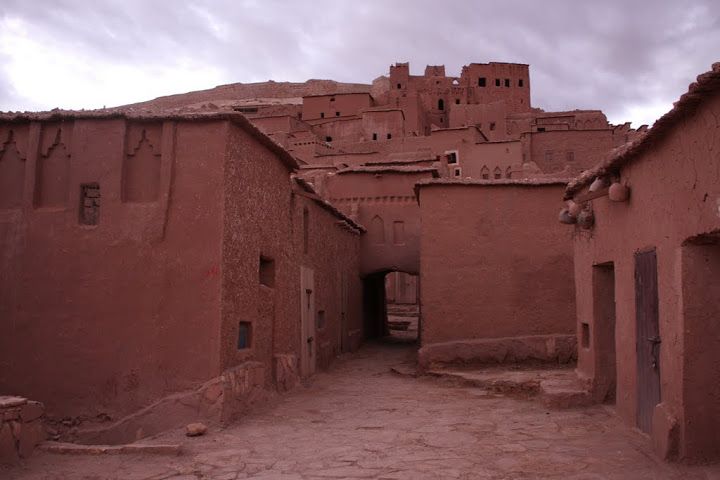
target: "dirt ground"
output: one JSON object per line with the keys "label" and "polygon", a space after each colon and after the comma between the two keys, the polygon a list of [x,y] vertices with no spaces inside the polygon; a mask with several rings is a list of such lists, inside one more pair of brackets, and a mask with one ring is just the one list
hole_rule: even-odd
{"label": "dirt ground", "polygon": [[72,456],[38,452],[21,466],[0,470],[0,479],[113,479],[136,480],[245,479],[336,479],[353,478],[398,479],[558,479],[592,480],[597,479],[720,479],[720,467],[694,467],[664,463],[653,457],[647,439],[621,424],[605,406],[568,410],[546,410],[539,402],[494,395],[476,388],[460,387],[437,379],[408,377],[389,372],[392,366],[412,361],[414,347],[398,343],[370,345],[337,361],[329,372],[317,374],[309,383],[259,409],[228,428],[211,427],[207,436],[187,439],[180,430],[166,433],[153,441],[184,444],[182,456],[140,455],[98,456]]}

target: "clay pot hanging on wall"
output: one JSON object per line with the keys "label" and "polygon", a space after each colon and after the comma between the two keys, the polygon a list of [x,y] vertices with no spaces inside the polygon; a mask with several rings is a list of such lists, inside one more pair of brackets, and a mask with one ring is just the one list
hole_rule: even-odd
{"label": "clay pot hanging on wall", "polygon": [[577,217],[582,210],[582,205],[571,200],[567,202],[567,208],[570,215],[574,217]]}
{"label": "clay pot hanging on wall", "polygon": [[630,192],[629,187],[618,182],[612,184],[609,188],[608,195],[610,200],[616,202],[624,202],[628,200]]}
{"label": "clay pot hanging on wall", "polygon": [[568,208],[563,208],[560,212],[558,217],[560,222],[560,223],[567,224],[572,224],[576,223],[576,217],[570,214]]}
{"label": "clay pot hanging on wall", "polygon": [[607,180],[603,177],[597,177],[592,183],[589,188],[589,192],[595,192],[600,190],[608,185],[608,184]]}

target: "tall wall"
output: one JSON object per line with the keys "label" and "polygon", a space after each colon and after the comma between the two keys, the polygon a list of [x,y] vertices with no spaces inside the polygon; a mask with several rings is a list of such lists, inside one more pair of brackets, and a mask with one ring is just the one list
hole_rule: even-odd
{"label": "tall wall", "polygon": [[[17,176],[8,182],[22,185],[17,202],[4,201],[0,211],[0,317],[4,328],[0,340],[0,389],[44,401],[50,413],[71,414],[101,412],[119,414],[131,411],[168,392],[183,390],[218,374],[220,365],[216,331],[219,327],[223,201],[222,197],[225,123],[126,122],[122,120],[70,120],[62,122],[0,124],[0,139],[7,139],[11,130],[16,141],[6,142],[0,165],[24,164],[22,169],[0,166],[0,177]],[[80,185],[87,185],[84,199]]]}
{"label": "tall wall", "polygon": [[[292,238],[291,215],[291,187],[288,169],[266,148],[255,141],[241,128],[233,126],[229,131],[224,176],[226,180],[223,240],[222,303],[223,307],[220,341],[223,369],[247,361],[257,361],[263,363],[266,384],[272,380],[273,353],[297,353],[296,347],[289,339],[299,338],[298,328],[299,280],[298,268],[292,245],[287,240]],[[239,322],[249,322],[251,331],[249,348],[238,349]],[[263,284],[260,276],[261,258],[272,263],[272,280]]]}
{"label": "tall wall", "polygon": [[[574,335],[575,322],[571,236],[556,220],[563,184],[556,182],[537,183],[509,181],[459,181],[439,180],[418,185],[421,220],[420,273],[421,303],[423,315],[421,336],[424,349],[439,343],[543,335],[542,350],[551,351],[546,339]],[[514,354],[511,343],[500,348],[509,351],[508,358]]]}
{"label": "tall wall", "polygon": [[326,184],[326,195],[330,200],[346,213],[356,218],[368,229],[361,242],[361,258],[360,271],[363,276],[373,273],[397,270],[417,274],[419,270],[420,218],[413,187],[417,181],[432,177],[433,173],[427,169],[416,171],[378,171],[371,169],[339,173],[328,177]]}
{"label": "tall wall", "polygon": [[[318,367],[324,369],[329,365],[334,357],[341,353],[357,350],[363,338],[362,306],[362,287],[359,274],[360,268],[360,243],[362,237],[360,233],[338,225],[339,219],[322,207],[314,200],[301,195],[295,195],[293,199],[292,216],[294,249],[297,264],[313,269],[314,274],[315,306],[315,339],[317,351]],[[296,349],[302,348],[299,330],[297,335],[290,337],[288,347]],[[296,299],[299,306],[300,300],[299,295]],[[300,292],[299,286],[296,290],[298,296]]]}
{"label": "tall wall", "polygon": [[719,278],[716,235],[720,228],[720,189],[718,185],[720,170],[717,155],[720,145],[717,117],[720,110],[720,96],[716,95],[699,107],[693,106],[695,113],[682,120],[663,140],[659,141],[619,172],[619,180],[632,188],[629,202],[615,203],[601,197],[591,202],[596,224],[590,233],[578,229],[575,235],[575,273],[578,327],[587,324],[589,342],[578,353],[578,371],[593,381],[595,388],[607,388],[601,381],[601,361],[606,351],[597,346],[597,334],[604,327],[594,308],[593,271],[595,265],[613,264],[614,268],[615,316],[614,344],[617,376],[616,401],[618,415],[632,426],[637,423],[638,396],[635,255],[637,251],[655,249],[657,259],[659,330],[660,328],[659,361],[661,403],[655,407],[651,434],[661,454],[672,453],[672,441],[680,449],[674,453],[683,458],[700,460],[720,458],[717,440],[720,398],[717,365],[719,361],[715,302],[708,301]]}

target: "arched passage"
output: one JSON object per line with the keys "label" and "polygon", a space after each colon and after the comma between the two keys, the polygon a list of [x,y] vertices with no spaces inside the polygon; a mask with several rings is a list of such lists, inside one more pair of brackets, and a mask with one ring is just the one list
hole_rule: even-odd
{"label": "arched passage", "polygon": [[363,294],[365,330],[365,335],[367,339],[387,338],[396,343],[419,343],[420,320],[419,283],[419,276],[399,271],[389,271],[385,270],[365,276],[363,280]]}

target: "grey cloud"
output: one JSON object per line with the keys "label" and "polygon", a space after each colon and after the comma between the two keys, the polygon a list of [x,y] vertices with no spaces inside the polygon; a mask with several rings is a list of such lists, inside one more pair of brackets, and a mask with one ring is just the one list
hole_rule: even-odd
{"label": "grey cloud", "polygon": [[[458,74],[462,65],[470,62],[503,61],[531,63],[533,103],[545,109],[602,108],[611,118],[619,118],[629,106],[673,101],[696,75],[708,69],[717,56],[720,39],[720,4],[715,1],[623,1],[587,2],[553,0],[489,2],[411,0],[347,2],[321,0],[310,2],[272,0],[155,2],[137,0],[88,2],[84,0],[39,1],[5,0],[5,15],[20,17],[31,25],[34,33],[42,42],[55,42],[95,57],[136,65],[170,64],[185,57],[220,68],[227,81],[302,80],[309,78],[331,78],[344,81],[367,82],[387,71],[388,65],[396,61],[410,61],[412,70],[420,73],[426,64],[445,64],[448,74]],[[170,84],[167,93],[176,93]]]}

